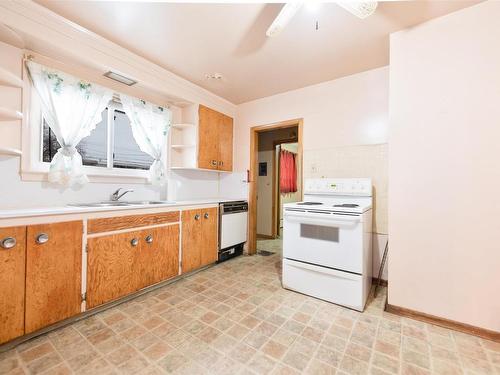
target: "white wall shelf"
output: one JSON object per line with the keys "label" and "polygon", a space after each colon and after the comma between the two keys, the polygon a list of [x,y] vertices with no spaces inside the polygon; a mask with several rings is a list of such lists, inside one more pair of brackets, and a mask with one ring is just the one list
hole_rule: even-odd
{"label": "white wall shelf", "polygon": [[173,124],[171,130],[169,140],[170,147],[169,162],[171,169],[183,170],[197,170],[198,162],[197,163],[198,153],[198,104],[193,104],[187,107],[183,107],[177,123]]}
{"label": "white wall shelf", "polygon": [[15,148],[10,148],[0,147],[0,155],[20,156],[22,155],[22,154],[21,150],[13,149]]}
{"label": "white wall shelf", "polygon": [[172,127],[176,129],[184,129],[189,128],[193,128],[196,126],[193,124],[186,123],[184,124],[173,124]]}
{"label": "white wall shelf", "polygon": [[194,167],[185,167],[173,166],[169,168],[172,170],[186,170],[201,171],[208,172],[227,173],[232,173],[232,171],[226,171],[215,169],[214,170],[210,169],[206,169]]}
{"label": "white wall shelf", "polygon": [[22,113],[8,108],[2,107],[0,107],[0,121],[19,120],[21,120],[23,117]]}
{"label": "white wall shelf", "polygon": [[3,86],[22,88],[23,86],[23,81],[18,77],[9,71],[5,69],[0,67],[0,85]]}

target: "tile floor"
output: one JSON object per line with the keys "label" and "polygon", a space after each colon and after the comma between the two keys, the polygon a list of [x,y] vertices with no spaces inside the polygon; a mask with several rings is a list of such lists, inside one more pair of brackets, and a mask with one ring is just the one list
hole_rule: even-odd
{"label": "tile floor", "polygon": [[[197,374],[378,374],[500,374],[500,344],[389,314],[383,312],[385,290],[375,299],[371,299],[363,314],[283,289],[280,284],[280,252],[270,256],[241,257],[208,269],[127,303],[31,341],[0,355],[0,374]],[[273,245],[279,249],[279,241],[258,244],[262,248],[273,251]]]}

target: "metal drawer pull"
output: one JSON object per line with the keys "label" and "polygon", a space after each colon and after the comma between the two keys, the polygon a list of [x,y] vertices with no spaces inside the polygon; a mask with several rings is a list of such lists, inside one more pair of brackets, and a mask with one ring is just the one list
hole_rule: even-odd
{"label": "metal drawer pull", "polygon": [[200,214],[196,214],[194,218],[196,220],[200,220]]}
{"label": "metal drawer pull", "polygon": [[36,238],[36,243],[39,244],[44,244],[49,241],[49,235],[45,233],[40,233]]}
{"label": "metal drawer pull", "polygon": [[207,219],[209,218],[209,213],[208,212],[204,214],[204,218]]}
{"label": "metal drawer pull", "polygon": [[138,245],[139,241],[137,238],[133,238],[130,242],[133,247],[134,245],[134,247]]}
{"label": "metal drawer pull", "polygon": [[8,238],[4,238],[0,243],[0,246],[5,249],[10,249],[16,246],[17,242],[15,238],[11,237],[6,237]]}
{"label": "metal drawer pull", "polygon": [[145,240],[146,240],[147,243],[151,244],[153,241],[153,237],[152,235],[148,235]]}

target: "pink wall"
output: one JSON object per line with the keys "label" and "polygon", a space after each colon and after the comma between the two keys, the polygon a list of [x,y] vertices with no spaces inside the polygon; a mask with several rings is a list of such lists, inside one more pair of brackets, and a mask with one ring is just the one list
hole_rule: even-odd
{"label": "pink wall", "polygon": [[389,235],[391,240],[389,263],[389,303],[398,306],[500,332],[500,228],[500,50],[499,46],[500,24],[500,2],[486,2],[392,35],[391,40],[390,86],[389,187]]}

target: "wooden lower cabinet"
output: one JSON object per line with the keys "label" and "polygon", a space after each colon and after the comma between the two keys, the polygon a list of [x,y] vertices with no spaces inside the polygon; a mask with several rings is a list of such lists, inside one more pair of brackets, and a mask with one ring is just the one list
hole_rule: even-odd
{"label": "wooden lower cabinet", "polygon": [[180,234],[178,223],[166,226],[111,235],[90,238],[86,241],[88,246],[87,277],[87,308],[92,308],[125,296],[143,288],[170,278],[177,276],[179,272],[179,238]]}
{"label": "wooden lower cabinet", "polygon": [[182,212],[182,273],[186,273],[191,271],[200,267],[201,263],[201,252],[200,250],[202,231],[201,211],[197,209],[193,210],[187,210]]}
{"label": "wooden lower cabinet", "polygon": [[146,230],[141,231],[141,247],[138,261],[140,270],[137,275],[137,288],[140,289],[174,277],[179,274],[179,242],[180,228],[178,224]]}
{"label": "wooden lower cabinet", "polygon": [[26,241],[26,295],[25,318],[25,333],[29,333],[77,314],[81,312],[81,279],[82,243],[83,223],[79,221],[28,226]]}
{"label": "wooden lower cabinet", "polygon": [[200,247],[201,251],[201,266],[203,266],[217,262],[218,256],[218,208],[208,208],[201,210],[202,216],[202,231],[201,240],[202,242]]}
{"label": "wooden lower cabinet", "polygon": [[218,232],[217,222],[218,224],[217,208],[209,208],[207,209],[199,209],[183,211],[182,218],[182,273],[186,273],[215,262],[217,260],[218,242]]}
{"label": "wooden lower cabinet", "polygon": [[4,343],[24,334],[25,287],[25,269],[26,247],[26,226],[17,227],[0,228],[0,242],[5,243],[4,247],[0,247],[0,344]]}
{"label": "wooden lower cabinet", "polygon": [[[139,245],[142,231],[134,231],[125,233],[104,236],[100,237],[88,238],[87,243],[87,297],[86,304],[87,308],[92,308],[102,304],[119,298],[136,291],[136,274],[138,270],[137,265],[139,254]],[[134,240],[138,242],[134,245]]]}

